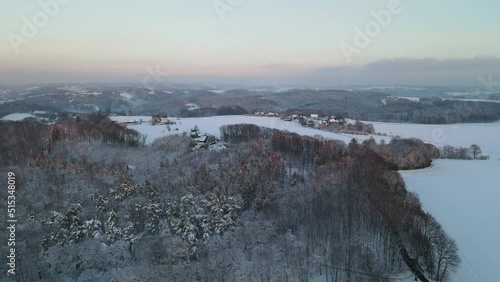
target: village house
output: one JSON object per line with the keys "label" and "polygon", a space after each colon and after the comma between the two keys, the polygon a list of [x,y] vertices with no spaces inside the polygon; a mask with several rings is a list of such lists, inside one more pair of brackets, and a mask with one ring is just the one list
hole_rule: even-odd
{"label": "village house", "polygon": [[331,115],[333,116],[330,116],[329,121],[329,123],[339,123],[339,119],[338,121],[335,116]]}
{"label": "village house", "polygon": [[356,123],[354,120],[348,118],[344,118],[344,124],[347,124],[352,125]]}
{"label": "village house", "polygon": [[197,150],[202,148],[206,148],[210,149],[211,144],[212,145],[216,145],[217,143],[217,138],[214,136],[206,133],[201,135],[197,126],[196,126],[192,129],[191,130],[190,135],[193,140],[195,144],[194,146],[194,150]]}
{"label": "village house", "polygon": [[169,125],[176,124],[175,122],[168,119],[169,118],[164,118],[157,116],[159,115],[155,115],[151,117],[150,124],[154,126],[157,125]]}

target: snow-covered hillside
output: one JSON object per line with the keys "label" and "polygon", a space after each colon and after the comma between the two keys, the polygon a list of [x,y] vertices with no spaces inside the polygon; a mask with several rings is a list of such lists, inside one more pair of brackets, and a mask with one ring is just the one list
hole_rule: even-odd
{"label": "snow-covered hillside", "polygon": [[[349,143],[352,138],[362,141],[372,137],[378,142],[383,139],[390,142],[390,137],[386,137],[373,135],[361,135],[339,134],[311,128],[303,127],[296,122],[289,122],[273,117],[267,117],[245,116],[238,115],[236,116],[217,116],[197,118],[170,118],[177,123],[170,126],[170,131],[164,126],[151,126],[148,122],[151,116],[116,116],[110,118],[116,121],[124,121],[143,120],[144,123],[137,125],[129,125],[129,128],[136,130],[142,134],[147,136],[147,143],[149,144],[159,137],[185,132],[189,132],[196,124],[199,128],[201,133],[207,133],[219,137],[220,133],[219,129],[222,125],[249,123],[265,127],[289,131],[297,133],[301,135],[313,136],[317,135],[329,139],[336,139]],[[483,154],[490,155],[490,159],[496,161],[500,159],[500,146],[498,145],[500,138],[500,122],[493,123],[439,125],[407,124],[372,122],[366,122],[374,125],[376,132],[384,133],[393,136],[399,136],[408,138],[414,137],[437,146],[450,145],[455,146],[468,147],[473,144],[477,144],[482,148]]]}
{"label": "snow-covered hillside", "polygon": [[462,266],[456,277],[458,282],[494,282],[499,281],[498,267],[500,263],[500,206],[498,202],[500,195],[500,161],[475,161],[435,160],[431,168],[421,170],[400,172],[405,180],[408,189],[418,193],[423,204],[423,208],[435,216],[445,229],[456,241],[463,261]]}
{"label": "snow-covered hillside", "polygon": [[[402,174],[409,189],[415,191],[420,195],[424,208],[434,215],[452,237],[456,239],[463,261],[462,267],[457,275],[457,281],[497,281],[495,270],[500,263],[500,244],[498,240],[500,236],[500,206],[496,202],[500,195],[500,191],[497,187],[500,182],[500,143],[500,123],[440,125],[400,124],[373,122],[376,131],[394,136],[419,138],[426,142],[439,146],[447,145],[467,147],[474,143],[481,146],[484,154],[491,155],[491,161],[472,161],[436,160],[431,168],[415,171],[404,171]],[[117,121],[144,120],[142,124],[128,126],[147,136],[147,143],[153,142],[155,138],[189,131],[196,126],[204,133],[219,136],[221,126],[231,124],[251,123],[260,126],[288,131],[309,136],[321,136],[325,138],[341,140],[347,143],[354,137],[360,141],[373,137],[378,141],[385,139],[387,143],[391,137],[371,136],[359,136],[340,134],[304,127],[297,123],[284,121],[278,118],[247,116],[221,116],[198,118],[171,118],[177,124],[169,126],[170,132],[166,125],[152,126],[147,122],[151,118],[146,116],[138,117],[111,117]]]}
{"label": "snow-covered hillside", "polygon": [[111,117],[111,119],[119,122],[144,120],[143,124],[133,125],[127,127],[136,130],[142,134],[147,136],[146,143],[150,144],[157,138],[174,134],[180,134],[183,132],[188,132],[197,125],[201,132],[220,137],[220,127],[224,125],[235,124],[240,124],[247,123],[269,128],[284,130],[297,133],[301,135],[312,136],[318,135],[328,139],[332,139],[341,140],[348,143],[354,138],[360,141],[373,137],[378,141],[389,138],[377,136],[339,134],[301,126],[299,123],[295,122],[284,121],[279,118],[271,117],[244,116],[239,115],[235,116],[217,116],[197,118],[169,118],[177,124],[169,125],[170,132],[166,125],[151,126],[148,122],[152,117],[146,116],[119,116]]}
{"label": "snow-covered hillside", "polygon": [[28,113],[13,113],[15,114],[10,114],[5,116],[1,118],[1,120],[8,121],[21,121],[27,118],[36,118],[36,117]]}

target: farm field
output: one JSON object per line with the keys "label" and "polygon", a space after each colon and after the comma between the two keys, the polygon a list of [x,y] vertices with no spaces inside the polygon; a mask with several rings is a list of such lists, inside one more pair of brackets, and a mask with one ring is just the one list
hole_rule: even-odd
{"label": "farm field", "polygon": [[462,258],[462,265],[454,281],[461,282],[493,282],[498,281],[498,265],[500,265],[500,243],[498,239],[500,235],[500,205],[498,205],[500,176],[500,161],[473,161],[451,160],[435,160],[432,167],[423,170],[403,171],[401,173],[409,190],[417,192],[423,204],[423,208],[431,213],[441,223],[448,234],[455,239],[459,248],[459,253]]}

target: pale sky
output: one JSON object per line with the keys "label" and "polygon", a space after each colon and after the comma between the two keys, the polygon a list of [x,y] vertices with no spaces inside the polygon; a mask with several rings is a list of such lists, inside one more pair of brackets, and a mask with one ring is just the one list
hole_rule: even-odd
{"label": "pale sky", "polygon": [[[458,84],[476,80],[478,75],[500,74],[500,42],[500,2],[491,0],[468,1],[464,0],[417,1],[405,0],[346,1],[328,0],[146,0],[142,1],[116,0],[66,0],[4,1],[0,13],[0,84],[11,84],[38,82],[139,81],[147,74],[146,68],[160,68],[162,72],[171,74],[167,80],[173,82],[281,83],[290,83],[316,85],[392,83],[399,84],[414,84],[431,83]],[[380,30],[373,30],[373,36],[367,35],[369,41],[366,46],[356,45],[357,28],[365,34],[370,23],[375,24]],[[410,65],[415,62],[420,67],[407,76],[391,69],[399,69],[402,60]],[[374,14],[383,10],[391,17],[377,23]],[[341,47],[346,45],[356,48],[356,52],[347,57]],[[57,3],[57,7],[44,8],[41,3]],[[374,71],[377,75],[376,80],[369,72],[374,66],[382,68]]]}

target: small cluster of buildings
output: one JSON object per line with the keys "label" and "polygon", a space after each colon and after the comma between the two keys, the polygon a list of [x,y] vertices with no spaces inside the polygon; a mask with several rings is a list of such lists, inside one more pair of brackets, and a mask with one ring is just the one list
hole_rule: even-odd
{"label": "small cluster of buildings", "polygon": [[302,115],[297,115],[283,116],[282,119],[286,121],[296,121],[304,126],[316,128],[324,128],[332,124],[354,124],[357,122],[348,118],[338,119],[334,116],[328,116],[320,117],[319,114],[311,114],[309,117],[305,115],[301,114]]}
{"label": "small cluster of buildings", "polygon": [[[167,118],[161,117],[158,115],[153,115],[148,123],[153,126],[160,125],[172,125],[177,123],[173,121],[172,121]],[[137,125],[141,124],[145,122],[143,119],[128,119],[130,120],[118,121],[114,121],[117,123],[123,126],[133,125]]]}
{"label": "small cluster of buildings", "polygon": [[190,136],[193,140],[195,144],[193,149],[196,150],[203,148],[210,149],[214,149],[217,147],[223,146],[224,145],[220,144],[215,136],[208,134],[200,134],[199,130],[196,126],[195,128],[191,129]]}
{"label": "small cluster of buildings", "polygon": [[124,126],[133,125],[138,125],[143,123],[145,121],[141,120],[143,119],[137,120],[129,119],[131,120],[119,121],[113,121],[120,125]]}
{"label": "small cluster of buildings", "polygon": [[303,114],[281,115],[276,112],[263,113],[265,112],[255,112],[253,116],[272,117],[279,117],[285,121],[295,121],[299,123],[304,126],[316,128],[324,128],[332,124],[348,125],[352,125],[356,124],[356,121],[352,119],[346,118],[337,119],[335,116],[328,116],[320,117],[319,114],[310,114],[310,117]]}
{"label": "small cluster of buildings", "polygon": [[260,116],[265,117],[263,116],[270,117],[280,117],[280,115],[278,113],[274,112],[270,112],[266,113],[262,112],[255,112],[254,115],[256,116]]}
{"label": "small cluster of buildings", "polygon": [[155,115],[151,117],[150,124],[154,126],[157,125],[172,125],[177,123],[173,121],[172,121],[167,118],[163,117],[160,117],[159,115]]}

